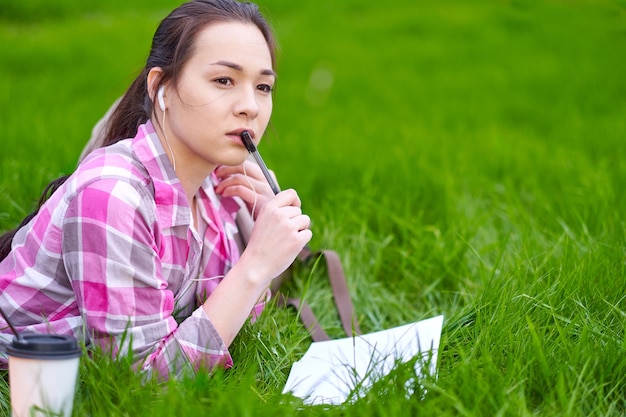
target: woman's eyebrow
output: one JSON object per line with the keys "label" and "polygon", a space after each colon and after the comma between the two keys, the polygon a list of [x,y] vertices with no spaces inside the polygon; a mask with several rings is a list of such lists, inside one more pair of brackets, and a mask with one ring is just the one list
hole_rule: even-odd
{"label": "woman's eyebrow", "polygon": [[[210,65],[218,65],[225,66],[237,71],[242,72],[244,71],[244,68],[240,65],[236,63],[228,61],[221,60],[213,63]],[[261,74],[264,75],[272,76],[276,78],[277,78],[277,75],[273,70],[269,69],[265,69],[260,71]]]}

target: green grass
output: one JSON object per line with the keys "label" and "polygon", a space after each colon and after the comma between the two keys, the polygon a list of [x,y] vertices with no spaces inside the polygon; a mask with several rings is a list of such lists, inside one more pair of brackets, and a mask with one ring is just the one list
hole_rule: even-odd
{"label": "green grass", "polygon": [[[540,0],[480,1],[476,0],[318,1],[265,0],[260,3],[275,26],[281,47],[273,126],[261,149],[268,164],[278,174],[282,187],[296,187],[313,222],[314,248],[334,248],[342,257],[362,329],[371,332],[444,313],[445,319],[436,380],[427,381],[424,399],[406,398],[402,389],[407,376],[401,367],[358,402],[340,407],[304,407],[280,394],[292,362],[298,360],[310,342],[293,311],[270,307],[256,325],[246,326],[232,347],[235,369],[162,385],[141,382],[123,360],[115,363],[99,352],[83,359],[74,415],[176,416],[210,414],[227,416],[276,415],[601,416],[626,414],[626,161],[626,3],[621,0]],[[29,211],[45,184],[60,174],[71,171],[94,123],[128,84],[144,61],[154,27],[176,1],[81,1],[5,0],[0,5],[0,231],[14,227]],[[291,289],[304,294],[331,336],[343,337],[322,269],[298,268]],[[1,387],[0,414],[9,415],[6,387]]]}

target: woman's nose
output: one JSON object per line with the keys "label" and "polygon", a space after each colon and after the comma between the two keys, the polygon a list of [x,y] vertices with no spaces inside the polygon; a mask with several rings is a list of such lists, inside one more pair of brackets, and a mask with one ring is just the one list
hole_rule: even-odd
{"label": "woman's nose", "polygon": [[235,107],[235,111],[236,115],[241,116],[245,116],[249,118],[254,118],[258,115],[259,111],[259,104],[257,100],[256,93],[256,89],[248,87],[246,88],[242,88]]}

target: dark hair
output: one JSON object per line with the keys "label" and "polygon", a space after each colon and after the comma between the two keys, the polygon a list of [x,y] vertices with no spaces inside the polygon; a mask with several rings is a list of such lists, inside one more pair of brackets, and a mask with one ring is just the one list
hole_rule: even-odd
{"label": "dark hair", "polygon": [[[193,53],[193,49],[198,33],[208,25],[226,22],[238,22],[254,24],[261,32],[267,43],[271,55],[272,65],[276,67],[276,42],[269,24],[261,14],[256,4],[249,2],[239,2],[235,0],[195,0],[180,5],[161,21],[153,37],[151,49],[145,66],[126,92],[106,123],[105,130],[104,146],[112,144],[126,138],[132,137],[136,134],[137,128],[151,117],[154,103],[149,96],[147,86],[147,75],[152,68],[159,67],[163,70],[159,84],[170,82],[176,83],[183,68]],[[52,193],[64,183],[68,176],[64,176],[53,181],[46,187],[35,210],[24,219],[18,227],[0,236],[0,262],[10,253],[12,239],[19,229],[30,221],[37,213],[42,205]]]}

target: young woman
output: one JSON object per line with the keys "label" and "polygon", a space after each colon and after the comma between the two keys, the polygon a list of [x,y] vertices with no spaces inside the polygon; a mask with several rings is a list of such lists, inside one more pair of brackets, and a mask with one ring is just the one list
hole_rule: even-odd
{"label": "young woman", "polygon": [[[163,20],[156,31],[146,65],[108,119],[103,147],[92,151],[11,240],[10,250],[0,265],[0,306],[20,331],[71,334],[119,354],[131,350],[142,370],[167,377],[192,369],[233,364],[227,349],[249,316],[259,314],[268,296],[269,283],[286,269],[311,238],[310,218],[301,212],[299,196],[293,189],[273,194],[257,166],[245,161],[248,155],[239,135],[246,129],[257,144],[266,129],[272,110],[272,91],[275,81],[275,43],[270,28],[254,4],[227,0],[204,0],[184,3]],[[242,200],[254,213],[255,223],[245,250],[241,254],[235,240],[237,232],[234,216]],[[13,338],[8,327],[0,318],[0,340],[6,345]]]}

